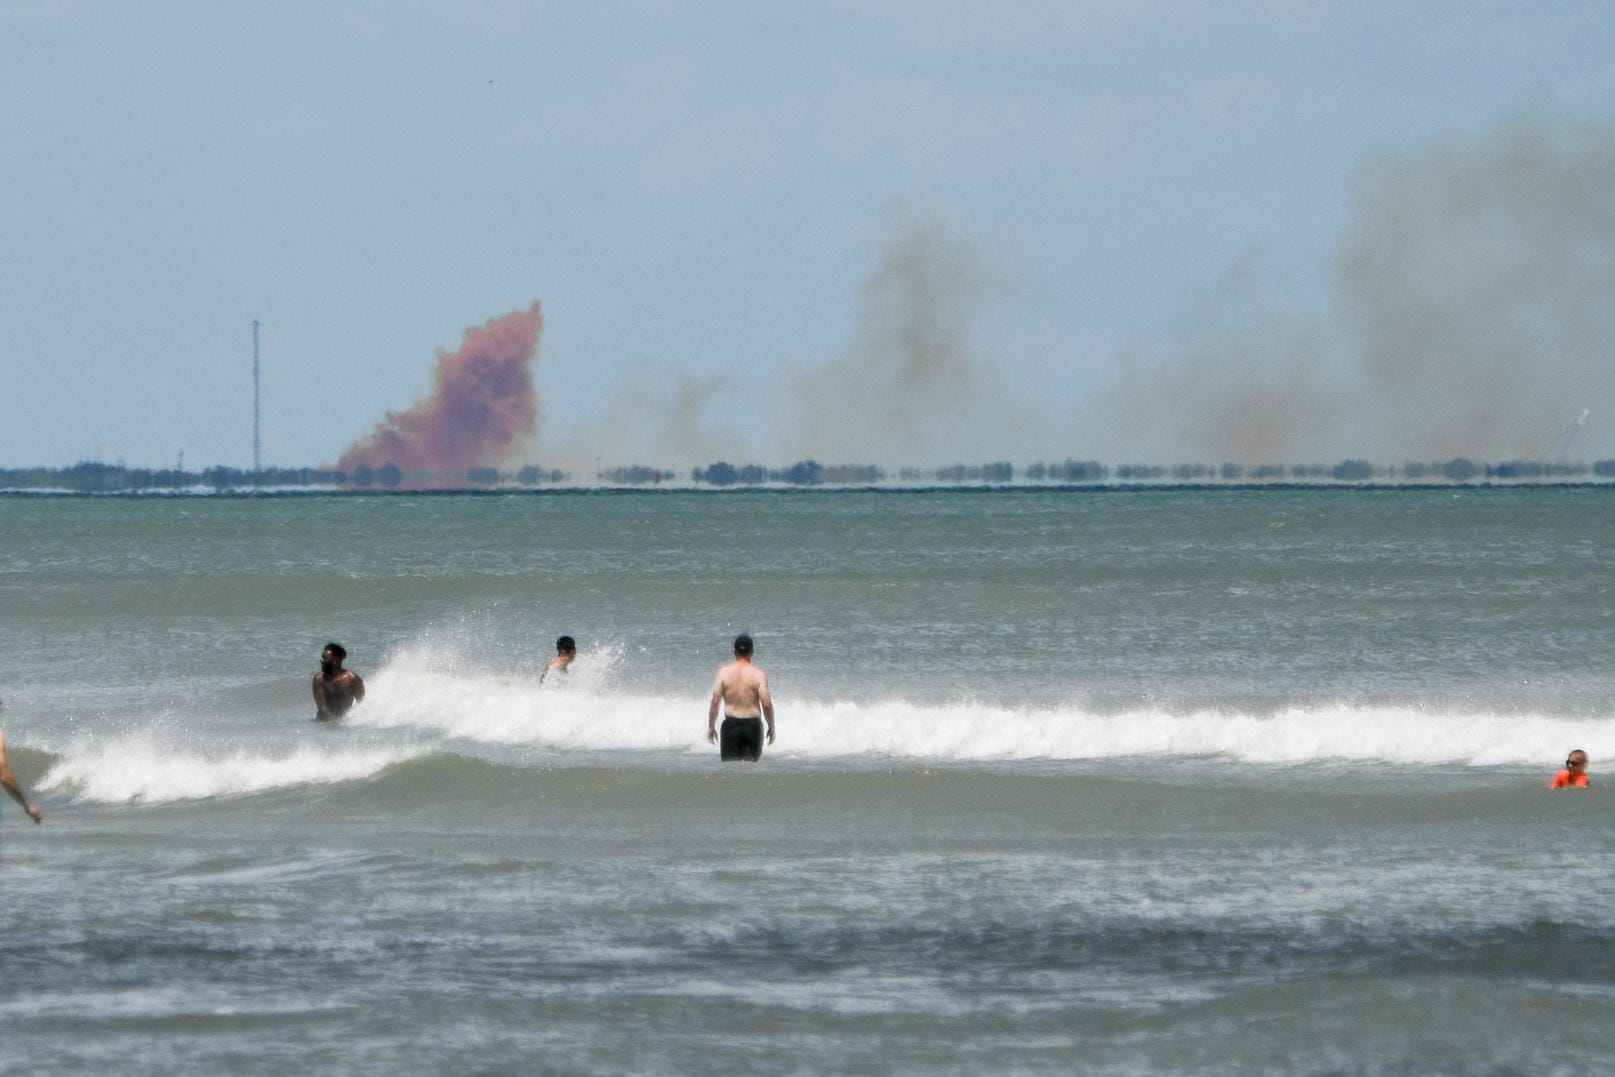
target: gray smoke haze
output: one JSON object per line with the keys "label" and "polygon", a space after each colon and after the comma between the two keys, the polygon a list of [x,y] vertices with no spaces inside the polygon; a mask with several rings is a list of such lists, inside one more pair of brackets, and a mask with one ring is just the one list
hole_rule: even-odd
{"label": "gray smoke haze", "polygon": [[1331,364],[1318,322],[1274,304],[1282,286],[1260,251],[1251,251],[1197,295],[1160,344],[1135,344],[1122,358],[1128,373],[1104,411],[1126,425],[1098,441],[1097,455],[1122,452],[1122,463],[1212,462],[1264,463],[1337,459],[1349,444],[1339,406],[1344,387],[1329,374]]}
{"label": "gray smoke haze", "polygon": [[980,291],[980,275],[973,253],[934,223],[918,223],[901,229],[884,247],[878,267],[862,287],[862,307],[856,336],[845,359],[830,362],[798,378],[793,430],[788,440],[796,456],[835,462],[902,464],[926,461],[957,440],[957,423],[943,423],[944,418],[968,422],[978,382],[968,334]]}
{"label": "gray smoke haze", "polygon": [[1440,146],[1417,158],[1385,159],[1368,168],[1359,201],[1357,232],[1341,257],[1342,311],[1374,400],[1388,420],[1391,445],[1413,458],[1451,456],[1544,458],[1570,420],[1586,406],[1608,419],[1615,398],[1615,124],[1577,124],[1555,116],[1511,121],[1475,146]]}
{"label": "gray smoke haze", "polygon": [[[971,330],[981,301],[982,277],[973,250],[932,221],[898,227],[862,288],[859,319],[844,356],[784,380],[794,388],[782,424],[755,446],[732,430],[712,429],[710,413],[738,416],[759,387],[677,377],[675,384],[624,390],[601,429],[574,439],[562,454],[581,473],[591,461],[684,467],[724,460],[782,466],[799,459],[888,466],[1089,456],[1110,463],[1298,464],[1365,458],[1378,463],[1550,459],[1567,426],[1586,409],[1592,413],[1569,458],[1586,462],[1615,453],[1615,126],[1540,112],[1518,117],[1477,136],[1374,157],[1359,170],[1348,229],[1332,261],[1298,291],[1298,274],[1254,248],[1201,290],[1163,331],[1142,335],[1117,358],[1124,372],[1113,391],[1074,405],[1087,410],[1061,443],[1036,445],[994,370],[975,353]],[[767,365],[748,355],[740,366],[755,371]]]}
{"label": "gray smoke haze", "polygon": [[1534,114],[1509,121],[1482,137],[1374,159],[1358,177],[1353,223],[1334,270],[1331,310],[1316,316],[1276,309],[1257,268],[1237,266],[1205,293],[1164,345],[1138,347],[1123,359],[1132,371],[1105,410],[1127,417],[1116,440],[1168,458],[1246,463],[1319,462],[1355,455],[1389,463],[1470,457],[1483,460],[1546,459],[1569,422],[1590,407],[1589,431],[1606,430],[1570,455],[1615,450],[1608,434],[1615,417],[1615,124],[1578,122],[1557,114]]}
{"label": "gray smoke haze", "polygon": [[932,222],[900,226],[882,249],[880,263],[862,286],[858,324],[846,358],[783,378],[790,390],[781,430],[765,429],[760,448],[734,427],[735,423],[757,424],[755,394],[764,389],[756,357],[740,357],[733,377],[700,379],[643,367],[613,398],[601,423],[543,446],[529,446],[529,455],[585,476],[597,469],[634,463],[683,469],[723,461],[779,467],[810,457],[824,463],[926,464],[952,461],[960,450],[960,430],[970,428],[983,452],[996,452],[1024,433],[974,396],[979,376],[970,349],[969,326],[978,301],[979,276],[973,252]]}
{"label": "gray smoke haze", "polygon": [[544,460],[547,466],[559,466],[581,477],[592,476],[596,468],[636,464],[653,467],[686,468],[726,459],[743,464],[751,459],[743,440],[725,425],[705,418],[709,405],[727,388],[721,378],[698,379],[667,370],[641,369],[634,377],[634,384],[615,393],[601,422],[541,448],[532,446],[529,454]]}

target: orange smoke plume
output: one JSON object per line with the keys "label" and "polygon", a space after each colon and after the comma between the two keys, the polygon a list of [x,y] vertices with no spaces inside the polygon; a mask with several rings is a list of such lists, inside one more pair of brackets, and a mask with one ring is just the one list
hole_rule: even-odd
{"label": "orange smoke plume", "polygon": [[403,413],[389,412],[383,422],[344,452],[337,467],[351,475],[363,466],[375,470],[391,465],[401,470],[408,485],[459,485],[473,467],[496,467],[505,461],[516,440],[534,434],[540,409],[531,374],[543,321],[538,301],[525,311],[516,311],[465,331],[461,348],[452,354],[439,350],[432,395]]}

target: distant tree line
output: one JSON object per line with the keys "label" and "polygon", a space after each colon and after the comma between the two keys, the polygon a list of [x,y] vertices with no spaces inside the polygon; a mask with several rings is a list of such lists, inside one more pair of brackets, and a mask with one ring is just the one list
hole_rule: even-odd
{"label": "distant tree line", "polygon": [[432,485],[496,486],[510,482],[525,486],[570,482],[570,474],[557,469],[545,470],[529,464],[510,475],[491,468],[470,468],[459,484],[444,484],[437,475],[407,474],[392,464],[373,469],[362,465],[350,474],[341,470],[312,468],[270,468],[255,470],[216,466],[201,470],[128,468],[122,465],[83,461],[69,467],[0,469],[0,490],[62,490],[80,493],[101,493],[184,490],[188,489],[243,490],[274,488],[320,487],[395,488],[408,482]]}
{"label": "distant tree line", "polygon": [[886,473],[875,465],[825,465],[811,459],[798,462],[782,469],[770,469],[754,464],[740,466],[719,462],[691,471],[692,482],[719,486],[742,485],[759,485],[771,482],[798,485],[838,484],[869,485],[885,481]]}
{"label": "distant tree line", "polygon": [[[478,466],[452,478],[426,472],[406,472],[391,464],[345,471],[313,468],[270,468],[256,471],[218,466],[200,470],[131,468],[98,462],[81,462],[66,468],[0,469],[0,490],[55,490],[84,493],[163,491],[208,488],[222,491],[285,488],[381,489],[538,487],[573,483],[570,472],[527,465],[513,471]],[[1408,462],[1398,467],[1377,467],[1365,459],[1348,459],[1332,465],[1132,464],[1109,466],[1093,461],[1036,462],[1019,470],[1020,481],[1046,485],[1117,483],[1431,483],[1573,481],[1590,477],[1615,481],[1615,458],[1586,464],[1556,464],[1519,460],[1492,464],[1459,458],[1442,462]],[[687,473],[688,482],[715,487],[763,486],[876,485],[892,479],[905,484],[1010,484],[1017,480],[1017,469],[1011,463],[954,464],[934,469],[904,467],[893,476],[872,464],[824,464],[809,458],[781,468],[718,461]],[[596,471],[595,482],[604,485],[640,486],[679,482],[684,477],[675,469],[635,464]]]}
{"label": "distant tree line", "polygon": [[375,469],[361,465],[349,476],[342,476],[337,484],[365,488],[376,486],[395,488],[401,485],[442,488],[447,487],[490,487],[506,485],[533,486],[564,483],[570,480],[570,474],[557,469],[543,469],[533,465],[527,465],[513,472],[503,472],[493,467],[475,467],[468,469],[462,479],[445,482],[445,476],[431,472],[404,472],[394,465],[387,464]]}
{"label": "distant tree line", "polygon": [[275,468],[253,471],[217,466],[198,471],[178,469],[145,469],[95,462],[81,462],[66,468],[43,468],[0,469],[0,488],[18,490],[66,490],[76,492],[107,492],[191,489],[201,487],[220,489],[259,487],[338,486],[346,479],[342,472],[312,468]]}

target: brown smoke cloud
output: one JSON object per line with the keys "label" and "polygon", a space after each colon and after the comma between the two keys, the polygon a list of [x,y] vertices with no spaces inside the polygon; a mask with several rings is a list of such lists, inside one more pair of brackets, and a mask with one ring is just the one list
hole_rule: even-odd
{"label": "brown smoke cloud", "polygon": [[439,350],[432,395],[403,413],[389,412],[383,422],[344,452],[337,466],[350,475],[362,466],[376,470],[390,464],[401,470],[410,485],[459,485],[472,467],[496,467],[506,462],[519,443],[535,434],[541,409],[533,382],[533,365],[543,324],[540,303],[536,301],[525,311],[516,311],[465,331],[460,349],[452,354]]}
{"label": "brown smoke cloud", "polygon": [[1479,460],[1546,459],[1569,422],[1590,407],[1589,433],[1574,456],[1615,450],[1615,442],[1595,436],[1601,413],[1607,430],[1615,398],[1615,126],[1536,112],[1509,120],[1483,136],[1375,159],[1359,175],[1352,228],[1337,259],[1329,312],[1313,316],[1282,308],[1284,288],[1251,266],[1236,267],[1206,291],[1167,340],[1126,357],[1133,370],[1104,410],[1125,418],[1110,434],[1144,457],[1245,463],[1318,462],[1358,455],[1384,463],[1431,462],[1463,456]]}

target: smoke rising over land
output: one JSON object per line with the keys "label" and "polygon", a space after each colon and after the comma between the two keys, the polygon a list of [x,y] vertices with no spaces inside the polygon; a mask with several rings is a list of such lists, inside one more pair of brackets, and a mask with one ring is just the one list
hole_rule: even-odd
{"label": "smoke rising over land", "polygon": [[1342,310],[1375,402],[1388,418],[1392,443],[1414,458],[1445,454],[1542,457],[1551,450],[1564,425],[1589,406],[1609,417],[1615,394],[1615,125],[1523,119],[1508,123],[1475,146],[1441,146],[1415,158],[1391,158],[1375,163],[1364,176],[1357,232],[1341,257]]}
{"label": "smoke rising over land", "polygon": [[969,336],[981,278],[972,253],[935,223],[921,223],[902,230],[885,246],[877,269],[865,283],[857,335],[846,358],[828,363],[799,378],[792,444],[800,456],[829,456],[846,461],[909,462],[948,446],[937,441],[941,418],[963,419],[970,410],[979,381]]}
{"label": "smoke rising over land", "polygon": [[525,311],[516,311],[465,331],[461,347],[454,353],[439,351],[432,394],[404,413],[388,413],[386,419],[343,453],[337,467],[350,474],[365,466],[373,470],[392,465],[406,474],[429,474],[451,485],[460,482],[472,467],[497,467],[508,462],[523,440],[536,434],[540,410],[532,374],[543,319],[537,300]]}
{"label": "smoke rising over land", "polygon": [[[603,421],[558,444],[539,445],[532,368],[542,321],[537,304],[469,331],[459,352],[440,355],[433,395],[404,414],[393,414],[342,456],[341,468],[394,466],[458,479],[470,468],[536,461],[575,468],[582,478],[602,464],[686,468],[723,460],[779,466],[810,458],[827,463],[936,466],[975,452],[974,461],[1092,456],[1113,463],[1297,464],[1364,458],[1382,463],[1551,458],[1569,423],[1589,409],[1588,434],[1615,418],[1615,124],[1578,122],[1558,114],[1531,114],[1477,136],[1374,157],[1359,171],[1350,224],[1309,309],[1294,276],[1257,246],[1205,285],[1163,329],[1143,333],[1117,357],[1121,372],[1112,390],[1051,405],[1072,425],[1039,448],[1032,445],[1031,403],[1014,399],[1013,378],[978,356],[971,333],[981,300],[982,276],[972,249],[930,221],[893,232],[863,287],[857,324],[842,357],[784,378],[768,371],[778,356],[733,356],[733,375],[696,377],[677,371],[623,378]],[[750,378],[782,381],[794,389],[776,426],[757,411],[758,387]],[[743,436],[755,424],[769,431],[759,447]],[[1612,445],[1588,437],[1575,454]],[[1081,362],[1085,357],[1056,355],[1049,362]]]}
{"label": "smoke rising over land", "polygon": [[[1615,447],[1615,217],[1615,125],[1540,112],[1516,117],[1481,134],[1370,157],[1357,174],[1349,225],[1332,259],[1309,278],[1323,285],[1309,299],[1295,267],[1279,265],[1258,245],[1199,290],[1175,319],[1143,333],[1117,357],[1121,373],[1111,390],[1052,405],[1075,423],[1031,453],[1049,458],[1086,454],[1113,461],[1296,464],[1364,458],[1384,463],[1550,458],[1569,424],[1589,408],[1587,434],[1572,456]],[[1029,413],[1033,402],[1012,400],[1014,381],[977,353],[970,331],[981,301],[981,275],[971,248],[929,221],[894,232],[863,288],[860,319],[845,356],[796,376],[792,402],[766,459],[935,464],[972,451],[982,460],[1027,451],[1035,430],[1004,417]],[[660,398],[653,413],[666,419],[640,425],[665,434],[646,447],[681,465],[747,448],[742,441],[701,435],[702,408],[726,389],[709,381]],[[1083,356],[1051,356],[1050,362],[1081,362]]]}
{"label": "smoke rising over land", "polygon": [[715,459],[717,454],[736,452],[740,440],[732,435],[724,438],[704,423],[706,408],[724,387],[719,378],[698,379],[662,370],[638,372],[631,384],[616,391],[608,406],[604,422],[546,453],[582,469],[592,460],[611,465],[638,463],[678,466],[690,466]]}
{"label": "smoke rising over land", "polygon": [[1484,136],[1376,158],[1359,173],[1353,222],[1332,274],[1331,309],[1316,315],[1282,308],[1258,258],[1233,269],[1202,295],[1172,334],[1123,358],[1131,371],[1107,409],[1126,418],[1106,439],[1153,458],[1215,459],[1254,463],[1361,456],[1390,461],[1463,457],[1544,459],[1570,422],[1590,407],[1594,424],[1611,422],[1615,401],[1615,125],[1535,114],[1510,120]]}
{"label": "smoke rising over land", "polygon": [[[979,398],[980,372],[968,335],[979,300],[979,273],[972,251],[933,221],[898,226],[882,247],[879,262],[863,284],[856,328],[844,356],[783,378],[789,392],[785,413],[773,424],[757,408],[764,391],[753,379],[771,379],[769,357],[734,356],[731,376],[698,378],[667,370],[641,369],[614,393],[603,421],[534,450],[546,459],[585,473],[599,464],[649,463],[688,468],[724,460],[782,465],[808,457],[827,462],[904,464],[957,453],[961,427],[992,427],[975,441],[1001,447],[1015,431]],[[763,427],[762,448],[755,447],[746,430]],[[825,347],[824,340],[805,341],[807,348]]]}

